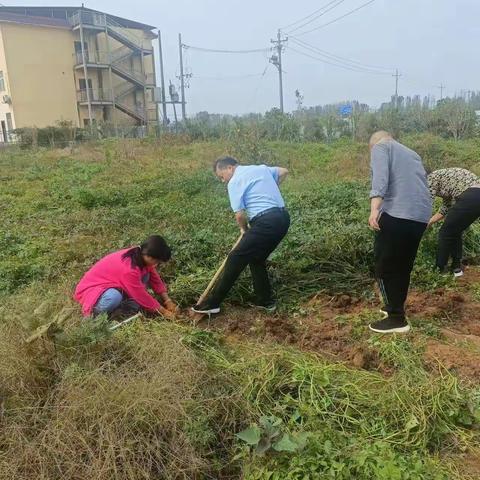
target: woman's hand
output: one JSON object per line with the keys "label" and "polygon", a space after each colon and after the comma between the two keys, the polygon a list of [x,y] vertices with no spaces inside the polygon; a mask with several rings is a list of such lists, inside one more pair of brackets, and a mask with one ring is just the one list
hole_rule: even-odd
{"label": "woman's hand", "polygon": [[444,219],[444,215],[440,213],[436,213],[436,214],[432,216],[428,223],[428,227],[430,227],[436,223]]}
{"label": "woman's hand", "polygon": [[169,320],[175,320],[176,317],[174,312],[172,312],[166,309],[166,308],[162,306],[161,305],[157,311],[158,314]]}
{"label": "woman's hand", "polygon": [[164,301],[164,305],[165,309],[172,313],[177,314],[178,314],[179,308],[179,306],[173,301],[169,298],[168,298]]}

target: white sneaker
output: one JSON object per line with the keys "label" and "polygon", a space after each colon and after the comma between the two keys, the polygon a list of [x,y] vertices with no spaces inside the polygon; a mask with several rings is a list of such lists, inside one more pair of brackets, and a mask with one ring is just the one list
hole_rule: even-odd
{"label": "white sneaker", "polygon": [[458,278],[463,276],[464,274],[463,270],[459,268],[456,269],[455,268],[453,272],[454,278]]}

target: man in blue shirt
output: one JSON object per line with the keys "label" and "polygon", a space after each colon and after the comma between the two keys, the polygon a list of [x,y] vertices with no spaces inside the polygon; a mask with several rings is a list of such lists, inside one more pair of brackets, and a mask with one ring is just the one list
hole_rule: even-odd
{"label": "man in blue shirt", "polygon": [[270,311],[274,311],[276,307],[269,280],[266,265],[267,258],[279,244],[289,230],[290,218],[279,189],[280,184],[288,174],[288,170],[280,167],[268,167],[264,165],[253,165],[245,166],[239,165],[236,159],[227,156],[219,159],[214,163],[214,172],[223,182],[227,183],[231,207],[235,214],[235,218],[243,236],[238,245],[230,252],[222,275],[207,299],[192,309],[197,313],[211,314],[220,312],[220,305],[245,267],[249,265],[251,271],[254,289],[257,299],[256,305]]}

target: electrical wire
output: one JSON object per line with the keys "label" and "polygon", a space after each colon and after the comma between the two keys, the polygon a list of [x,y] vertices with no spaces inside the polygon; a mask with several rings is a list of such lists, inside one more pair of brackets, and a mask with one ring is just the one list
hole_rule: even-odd
{"label": "electrical wire", "polygon": [[306,22],[285,33],[290,34],[298,30],[299,30],[315,21],[322,16],[326,14],[341,4],[346,0],[335,0],[334,5],[333,5],[329,8],[325,10],[321,13],[315,16]]}
{"label": "electrical wire", "polygon": [[336,18],[331,21],[306,31],[295,34],[298,36],[307,34],[325,27],[334,23],[356,12],[374,2],[376,0],[369,0],[369,1],[350,11],[343,15]]}
{"label": "electrical wire", "polygon": [[263,77],[265,74],[265,72],[261,73],[251,74],[242,75],[220,76],[200,76],[194,75],[194,79],[218,80],[242,79],[247,78],[252,78]]}
{"label": "electrical wire", "polygon": [[319,56],[315,56],[308,53],[297,50],[289,45],[288,49],[305,56],[310,58],[321,62],[327,64],[341,68],[359,73],[366,73],[378,75],[390,75],[390,73],[376,71],[354,66],[355,65],[349,65],[335,62],[329,59],[321,58]]}
{"label": "electrical wire", "polygon": [[281,28],[281,30],[286,30],[293,26],[306,20],[320,12],[332,4],[337,2],[339,0],[333,0],[328,3],[310,14],[300,19]]}
{"label": "electrical wire", "polygon": [[271,50],[271,47],[263,48],[259,49],[239,50],[229,50],[215,49],[211,49],[182,44],[182,48],[197,51],[209,53],[240,54],[244,54],[266,52]]}
{"label": "electrical wire", "polygon": [[354,67],[358,67],[367,69],[372,70],[379,70],[389,74],[393,72],[393,68],[384,67],[362,63],[357,61],[328,52],[308,43],[298,39],[294,37],[290,37],[290,41],[295,43],[298,46],[308,50],[314,53],[319,55],[324,56],[334,61],[341,63],[349,64]]}

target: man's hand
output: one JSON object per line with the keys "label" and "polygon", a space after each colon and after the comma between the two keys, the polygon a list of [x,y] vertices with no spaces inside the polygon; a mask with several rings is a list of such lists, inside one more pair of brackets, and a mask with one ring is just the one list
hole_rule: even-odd
{"label": "man's hand", "polygon": [[281,167],[277,167],[279,172],[278,185],[279,185],[284,181],[287,176],[289,172],[288,169]]}
{"label": "man's hand", "polygon": [[379,231],[380,229],[379,223],[378,222],[380,215],[380,211],[378,210],[372,210],[369,219],[369,226],[374,230]]}
{"label": "man's hand", "polygon": [[235,213],[235,215],[236,221],[239,227],[242,234],[245,234],[248,230],[248,221],[246,217],[244,210]]}
{"label": "man's hand", "polygon": [[373,197],[371,200],[371,211],[369,219],[369,226],[374,230],[379,231],[380,227],[378,222],[380,217],[380,208],[383,202],[383,198],[379,197]]}
{"label": "man's hand", "polygon": [[436,214],[432,216],[428,223],[428,227],[430,227],[436,223],[444,219],[444,215],[440,213],[436,213]]}

